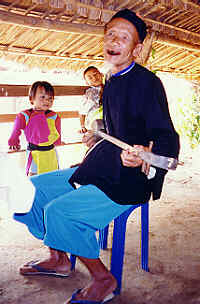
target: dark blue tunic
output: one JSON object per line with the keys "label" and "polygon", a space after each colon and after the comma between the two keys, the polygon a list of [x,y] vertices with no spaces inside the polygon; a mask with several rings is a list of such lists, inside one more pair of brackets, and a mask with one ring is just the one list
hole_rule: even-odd
{"label": "dark blue tunic", "polygon": [[[156,75],[140,65],[136,64],[129,72],[119,76],[113,76],[106,82],[103,94],[103,118],[107,133],[122,140],[131,145],[135,144],[140,145],[149,146],[149,141],[153,141],[153,152],[160,155],[178,158],[179,148],[179,137],[174,128],[169,113],[165,91],[160,80]],[[121,149],[110,143],[104,140],[93,149],[86,157],[82,163],[72,176],[70,180],[71,184],[75,182],[83,185],[88,184],[94,184],[111,198],[115,202],[121,204],[133,204],[148,201],[153,193],[153,199],[157,199],[160,197],[165,174],[165,170],[156,168],[156,174],[154,178],[148,180],[145,174],[141,172],[141,167],[135,168],[131,168],[123,166],[120,157]]]}

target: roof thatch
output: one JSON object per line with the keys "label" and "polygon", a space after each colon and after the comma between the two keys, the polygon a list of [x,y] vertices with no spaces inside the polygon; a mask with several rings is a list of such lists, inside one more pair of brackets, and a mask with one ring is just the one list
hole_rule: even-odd
{"label": "roof thatch", "polygon": [[93,65],[101,67],[103,64],[103,29],[105,24],[115,12],[122,8],[129,8],[140,14],[148,26],[148,35],[145,41],[145,47],[141,57],[136,60],[141,63],[154,70],[173,73],[178,76],[194,80],[200,81],[200,0],[137,0],[133,1],[129,0],[83,0],[79,1],[73,0],[8,0],[6,1],[0,1],[0,56],[8,60],[14,60],[30,67],[38,67],[42,69],[55,69],[78,70],[83,69],[89,65]]}

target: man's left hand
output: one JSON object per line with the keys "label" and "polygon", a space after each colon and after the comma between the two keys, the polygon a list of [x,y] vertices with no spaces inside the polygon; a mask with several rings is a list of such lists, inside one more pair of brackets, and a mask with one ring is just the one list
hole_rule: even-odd
{"label": "man's left hand", "polygon": [[141,145],[134,145],[134,150],[136,151],[123,150],[121,154],[121,156],[122,164],[127,167],[137,167],[141,166],[143,161],[142,160],[138,155],[138,152],[147,150],[145,149],[147,148]]}

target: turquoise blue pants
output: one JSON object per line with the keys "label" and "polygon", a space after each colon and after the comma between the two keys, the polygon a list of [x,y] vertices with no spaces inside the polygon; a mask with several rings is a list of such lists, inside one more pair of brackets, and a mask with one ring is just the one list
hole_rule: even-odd
{"label": "turquoise blue pants", "polygon": [[77,255],[78,256],[94,259],[99,257],[99,247],[96,235],[96,231],[105,227],[115,218],[131,207],[131,205],[120,205],[114,202],[106,196],[103,192],[93,185],[88,185],[75,189],[67,182],[76,168],[68,169],[50,172],[35,176],[31,178],[36,190],[35,198],[30,212],[23,214],[15,214],[14,219],[22,223],[26,224],[30,232],[37,238],[43,240],[45,245],[52,248]]}

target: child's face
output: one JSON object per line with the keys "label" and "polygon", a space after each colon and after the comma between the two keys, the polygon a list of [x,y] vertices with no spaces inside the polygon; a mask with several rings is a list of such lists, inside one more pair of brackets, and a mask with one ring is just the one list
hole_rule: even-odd
{"label": "child's face", "polygon": [[102,74],[96,69],[91,69],[86,72],[84,78],[85,76],[86,83],[90,86],[100,86],[102,83]]}
{"label": "child's face", "polygon": [[36,91],[35,98],[31,100],[31,102],[34,106],[34,109],[37,110],[41,110],[45,111],[50,109],[52,107],[54,99],[53,96],[52,96],[46,92],[44,87],[38,87]]}
{"label": "child's face", "polygon": [[136,56],[140,53],[142,46],[139,42],[138,33],[134,25],[125,19],[121,18],[116,18],[107,24],[104,39],[104,57],[105,61],[111,63],[113,67],[112,70],[113,73],[119,72],[129,66],[133,61]]}

